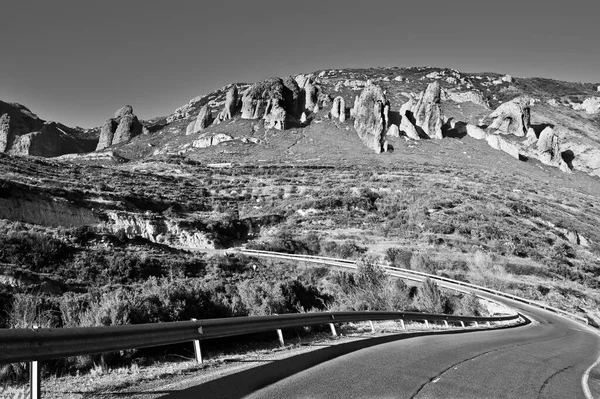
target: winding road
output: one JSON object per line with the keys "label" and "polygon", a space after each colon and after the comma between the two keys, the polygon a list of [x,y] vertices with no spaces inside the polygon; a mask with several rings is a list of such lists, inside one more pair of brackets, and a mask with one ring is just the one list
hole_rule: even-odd
{"label": "winding road", "polygon": [[[173,398],[223,397],[274,398],[522,398],[593,398],[599,384],[598,366],[594,368],[589,379],[585,377],[600,355],[600,337],[597,331],[581,323],[545,310],[495,295],[477,292],[479,296],[486,297],[516,309],[532,321],[525,326],[495,330],[463,332],[450,332],[432,335],[420,334],[410,337],[401,335],[360,347],[339,349],[345,352],[325,355],[321,360],[302,357],[276,363],[272,366],[245,371],[208,383],[186,389],[168,397]],[[474,290],[441,282],[441,286],[469,291]],[[402,278],[402,273],[392,273]]]}

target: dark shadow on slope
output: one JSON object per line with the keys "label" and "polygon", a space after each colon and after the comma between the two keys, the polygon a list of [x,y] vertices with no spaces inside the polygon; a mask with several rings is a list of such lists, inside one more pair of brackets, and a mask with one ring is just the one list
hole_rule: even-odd
{"label": "dark shadow on slope", "polygon": [[466,123],[461,121],[457,121],[459,122],[455,122],[455,127],[451,128],[449,124],[445,124],[442,128],[442,133],[444,137],[460,139],[464,138],[467,135],[466,130]]}
{"label": "dark shadow on slope", "polygon": [[561,153],[561,156],[562,158],[571,170],[573,169],[573,165],[572,163],[575,157],[573,151],[571,150],[566,150]]}
{"label": "dark shadow on slope", "polygon": [[[240,398],[290,376],[324,362],[355,351],[391,342],[417,337],[431,335],[448,335],[477,332],[482,330],[452,330],[454,331],[420,332],[393,335],[362,340],[328,347],[311,352],[294,356],[233,374],[180,391],[171,393],[162,398],[179,399],[206,397]],[[495,330],[515,328],[516,326],[499,327]],[[531,324],[527,318],[523,325]]]}

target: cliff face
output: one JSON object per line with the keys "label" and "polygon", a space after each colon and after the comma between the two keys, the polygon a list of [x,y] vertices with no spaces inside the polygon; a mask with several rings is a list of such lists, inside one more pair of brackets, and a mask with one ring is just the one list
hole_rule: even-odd
{"label": "cliff face", "polygon": [[72,227],[97,224],[101,222],[101,217],[91,210],[76,205],[65,198],[45,196],[25,187],[3,184],[0,181],[0,219],[5,219],[18,221],[26,223],[36,224],[55,227],[61,226]]}
{"label": "cliff face", "polygon": [[213,240],[205,233],[200,231],[183,227],[176,221],[171,219],[155,216],[144,216],[140,214],[116,211],[112,211],[107,213],[109,221],[105,226],[113,232],[124,231],[129,237],[140,236],[147,239],[152,242],[179,247],[205,249],[213,249],[217,246]]}
{"label": "cliff face", "polygon": [[46,122],[38,117],[25,107],[19,104],[11,104],[0,101],[0,152],[4,152],[17,155],[30,155],[46,157],[54,157],[69,153],[80,153],[93,150],[95,143],[93,138],[84,138],[79,130],[69,128],[59,123],[53,122]]}

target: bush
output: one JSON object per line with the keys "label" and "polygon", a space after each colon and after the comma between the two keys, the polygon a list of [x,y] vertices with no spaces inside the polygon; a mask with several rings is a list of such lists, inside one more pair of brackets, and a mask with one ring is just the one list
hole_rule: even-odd
{"label": "bush", "polygon": [[33,271],[46,272],[52,272],[71,255],[72,249],[59,240],[53,238],[43,234],[35,233],[11,232],[6,235],[0,235],[0,262],[13,264],[27,268]]}
{"label": "bush", "polygon": [[411,267],[410,263],[413,255],[411,251],[404,250],[400,248],[392,248],[386,248],[384,255],[384,259],[392,265],[392,266],[400,268],[405,268],[410,269]]}
{"label": "bush", "polygon": [[433,280],[427,278],[418,289],[414,302],[415,307],[421,311],[431,313],[442,313],[444,309],[444,303],[442,294],[437,285]]}
{"label": "bush", "polygon": [[421,272],[431,274],[436,274],[439,268],[437,262],[433,261],[429,255],[424,253],[414,253],[410,259],[410,269]]}

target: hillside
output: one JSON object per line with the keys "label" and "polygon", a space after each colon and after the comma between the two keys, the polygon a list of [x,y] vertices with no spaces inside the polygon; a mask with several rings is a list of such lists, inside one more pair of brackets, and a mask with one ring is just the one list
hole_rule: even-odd
{"label": "hillside", "polygon": [[[387,296],[376,304],[344,292],[354,279],[335,271],[221,254],[218,250],[242,246],[288,252],[373,260],[448,276],[542,301],[593,318],[600,304],[600,119],[592,99],[599,95],[595,85],[560,82],[538,78],[516,78],[490,73],[469,74],[441,68],[380,68],[360,70],[330,70],[248,84],[233,84],[194,99],[169,116],[139,122],[130,105],[122,108],[100,128],[89,132],[70,131],[58,123],[53,125],[75,140],[92,140],[84,150],[49,158],[25,156],[10,150],[0,156],[0,300],[8,305],[0,309],[0,326],[13,327],[37,324],[49,326],[104,325],[300,311],[325,308],[356,309],[395,308],[420,309],[418,290],[404,286],[386,286]],[[10,116],[11,135],[43,130],[47,124],[20,105],[0,109]],[[451,313],[470,311],[469,297],[447,297],[438,309]],[[93,361],[78,359],[74,368],[92,367]]]}

